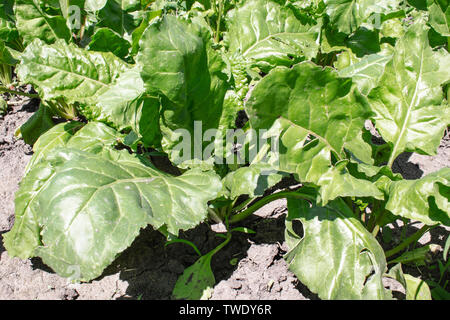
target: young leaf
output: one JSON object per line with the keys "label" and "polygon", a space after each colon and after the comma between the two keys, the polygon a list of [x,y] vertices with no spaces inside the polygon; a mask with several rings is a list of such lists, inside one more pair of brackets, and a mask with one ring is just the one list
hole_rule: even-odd
{"label": "young leaf", "polygon": [[405,252],[398,257],[388,262],[390,263],[394,263],[411,264],[417,266],[424,266],[429,258],[429,253],[432,249],[432,245],[426,245],[426,246],[418,248]]}
{"label": "young leaf", "polygon": [[49,108],[41,103],[41,104],[37,112],[34,113],[27,122],[26,122],[20,127],[20,131],[23,139],[27,144],[33,145],[40,136],[51,128],[55,125],[52,118],[53,115]]}
{"label": "young leaf", "polygon": [[216,281],[211,268],[211,260],[213,256],[212,254],[208,254],[198,259],[194,264],[186,269],[176,282],[172,295],[176,299],[199,300],[204,296],[205,291],[213,287],[214,287]]}
{"label": "young leaf", "polygon": [[227,239],[214,249],[205,255],[199,258],[196,263],[185,270],[178,280],[173,291],[173,296],[178,299],[186,299],[193,300],[204,299],[210,292],[215,283],[215,278],[211,268],[211,260],[213,256],[225,246],[226,246],[231,239],[231,235],[229,232],[225,238]]}
{"label": "young leaf", "polygon": [[406,299],[409,300],[432,300],[431,293],[427,283],[423,280],[412,276],[408,274],[404,274],[405,279],[406,283]]}
{"label": "young leaf", "polygon": [[[285,258],[289,265],[289,269],[313,292],[318,294],[321,299],[391,299],[390,293],[383,287],[382,276],[386,268],[386,263],[383,250],[376,240],[354,216],[350,209],[341,200],[337,200],[324,207],[311,206],[308,201],[288,199],[288,216],[286,222],[286,239],[289,249]],[[293,228],[293,220],[300,220],[304,229],[304,235],[301,239]]]}

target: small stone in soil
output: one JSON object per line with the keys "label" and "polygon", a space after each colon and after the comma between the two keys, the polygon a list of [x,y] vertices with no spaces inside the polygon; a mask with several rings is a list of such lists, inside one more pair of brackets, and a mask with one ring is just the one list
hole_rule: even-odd
{"label": "small stone in soil", "polygon": [[242,288],[242,283],[240,281],[236,280],[231,280],[230,287],[234,289],[238,289]]}
{"label": "small stone in soil", "polygon": [[24,148],[24,153],[27,155],[31,155],[33,154],[33,150],[31,146],[29,145],[25,145]]}
{"label": "small stone in soil", "polygon": [[79,297],[79,293],[74,289],[72,289],[66,288],[62,294],[61,297],[63,300],[74,300],[78,298]]}

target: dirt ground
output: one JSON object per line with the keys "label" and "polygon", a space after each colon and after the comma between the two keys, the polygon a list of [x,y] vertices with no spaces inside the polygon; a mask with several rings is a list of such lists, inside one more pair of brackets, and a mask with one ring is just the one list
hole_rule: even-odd
{"label": "dirt ground", "polygon": [[[12,98],[9,102],[10,110],[5,117],[0,116],[0,214],[0,299],[170,299],[172,290],[179,275],[197,259],[196,253],[188,246],[181,244],[173,244],[165,247],[163,235],[148,228],[143,230],[132,246],[122,253],[112,265],[108,267],[103,276],[89,283],[73,284],[60,277],[36,258],[23,261],[17,258],[10,258],[2,245],[2,235],[10,229],[14,222],[14,194],[17,190],[26,165],[32,154],[32,148],[14,136],[15,130],[28,119],[37,108],[37,102]],[[249,299],[256,300],[265,299],[298,300],[319,299],[303,285],[288,270],[282,257],[286,251],[284,240],[284,220],[287,209],[285,201],[279,200],[260,209],[245,225],[256,231],[255,235],[236,235],[227,247],[213,258],[212,266],[217,282],[210,299]],[[396,164],[396,170],[409,178],[416,178],[444,167],[450,167],[450,139],[448,134],[443,140],[437,156],[430,157],[413,154],[404,154]],[[204,224],[181,235],[194,242],[203,254],[208,252],[221,242],[208,225]],[[448,229],[436,228],[434,234],[425,234],[420,241],[424,244],[431,240],[443,242],[448,234]],[[392,289],[401,291],[395,283],[387,281],[386,285]],[[417,225],[413,225],[411,230],[416,230]]]}

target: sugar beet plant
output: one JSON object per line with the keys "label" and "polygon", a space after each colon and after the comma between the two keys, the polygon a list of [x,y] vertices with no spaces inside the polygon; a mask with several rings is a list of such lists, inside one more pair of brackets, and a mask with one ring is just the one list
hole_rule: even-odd
{"label": "sugar beet plant", "polygon": [[[383,277],[394,277],[404,285],[408,298],[431,298],[429,285],[403,272],[400,265],[418,253],[413,248],[418,239],[431,228],[441,225],[450,226],[450,168],[445,168],[416,180],[406,180],[391,170],[396,159],[404,151],[434,156],[450,120],[447,100],[450,63],[448,50],[449,8],[446,0],[401,1],[397,0],[309,0],[301,1],[267,0],[227,1],[223,0],[59,1],[20,0],[2,1],[0,55],[2,66],[13,66],[20,82],[34,87],[41,102],[39,109],[19,131],[27,143],[34,144],[34,153],[15,199],[15,225],[3,238],[9,254],[23,259],[38,256],[58,274],[76,281],[90,281],[100,275],[148,224],[166,236],[169,243],[184,242],[194,247],[200,256],[195,264],[187,268],[174,287],[173,297],[180,299],[200,299],[215,283],[210,260],[239,232],[251,233],[244,220],[273,199],[288,199],[285,239],[289,249],[285,257],[291,271],[313,292],[323,299],[392,299],[392,293],[383,286]],[[219,234],[223,241],[214,251],[201,253],[194,244],[179,238],[181,230],[187,230],[205,222],[221,223],[227,231]],[[386,225],[398,219],[420,221],[424,226],[416,233],[384,251],[378,240]],[[298,181],[298,187],[267,192],[288,175]],[[155,165],[157,157],[170,159],[171,167]],[[430,288],[444,292],[446,283],[435,283]],[[375,129],[383,139],[372,138]],[[249,121],[241,121],[244,110]],[[303,235],[296,226],[301,222]]]}

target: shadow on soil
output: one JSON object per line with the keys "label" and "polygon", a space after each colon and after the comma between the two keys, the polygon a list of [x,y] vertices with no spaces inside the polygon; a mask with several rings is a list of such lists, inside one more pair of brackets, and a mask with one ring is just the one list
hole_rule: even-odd
{"label": "shadow on soil", "polygon": [[[416,262],[402,263],[402,269],[404,273],[415,277],[419,277],[426,281],[430,280],[438,283],[440,276],[438,265],[438,260],[443,261],[443,249],[446,240],[449,235],[449,231],[444,227],[439,226],[432,229],[425,234],[426,239],[410,245],[407,250],[410,251],[431,244],[436,244],[442,247],[438,250],[433,252],[428,252],[425,265]],[[381,234],[377,237],[379,242],[385,251],[390,249],[399,244],[404,239],[416,233],[422,226],[419,222],[415,222],[407,224],[406,227],[400,225],[396,222],[393,222],[392,239],[388,244],[383,240]],[[407,251],[403,251],[387,259],[389,261],[399,257]],[[395,264],[388,264],[388,268],[392,268]]]}
{"label": "shadow on soil", "polygon": [[[143,299],[171,299],[172,291],[179,276],[183,273],[184,269],[195,263],[199,257],[192,248],[184,244],[176,243],[165,247],[165,241],[164,237],[148,228],[142,231],[140,235],[129,249],[125,251],[107,271],[114,272],[119,269],[121,279],[128,282],[127,296],[131,299],[135,299],[139,297]],[[230,261],[237,259],[239,261],[247,256],[246,252],[252,243],[258,244],[262,243],[269,244],[283,243],[284,239],[284,214],[276,219],[264,219],[257,217],[252,217],[246,221],[245,226],[257,232],[253,235],[234,233],[232,239],[228,245],[214,256],[212,260],[212,269],[216,279],[216,283],[229,279],[238,266]],[[223,241],[207,225],[203,224],[192,230],[180,234],[180,238],[187,239],[193,242],[203,254],[212,250]],[[274,259],[282,259],[281,256]]]}
{"label": "shadow on soil", "polygon": [[409,162],[409,160],[413,153],[409,153],[405,152],[405,153],[400,154],[394,162],[392,167],[392,171],[395,173],[400,173],[403,177],[405,179],[410,180],[419,179],[423,176],[423,171],[420,169],[418,165],[411,162]]}
{"label": "shadow on soil", "polygon": [[[120,269],[120,278],[129,283],[126,293],[128,297],[123,299],[171,299],[172,291],[179,276],[183,273],[184,269],[195,263],[199,257],[191,247],[180,243],[176,243],[165,247],[165,238],[157,232],[148,228],[143,230],[132,246],[124,252],[106,272],[116,273]],[[228,245],[214,256],[212,260],[212,269],[216,279],[216,284],[223,280],[229,279],[238,266],[229,262],[235,259],[239,261],[247,256],[247,251],[252,243],[257,244],[281,244],[284,240],[284,226],[285,214],[275,218],[268,218],[252,217],[245,221],[245,226],[257,232],[253,235],[234,233],[232,239]],[[194,229],[180,234],[180,238],[187,239],[193,242],[203,254],[212,250],[223,241],[207,225],[203,224]],[[306,297],[310,299],[318,298],[299,282],[297,289]],[[280,253],[274,260],[283,258]]]}

